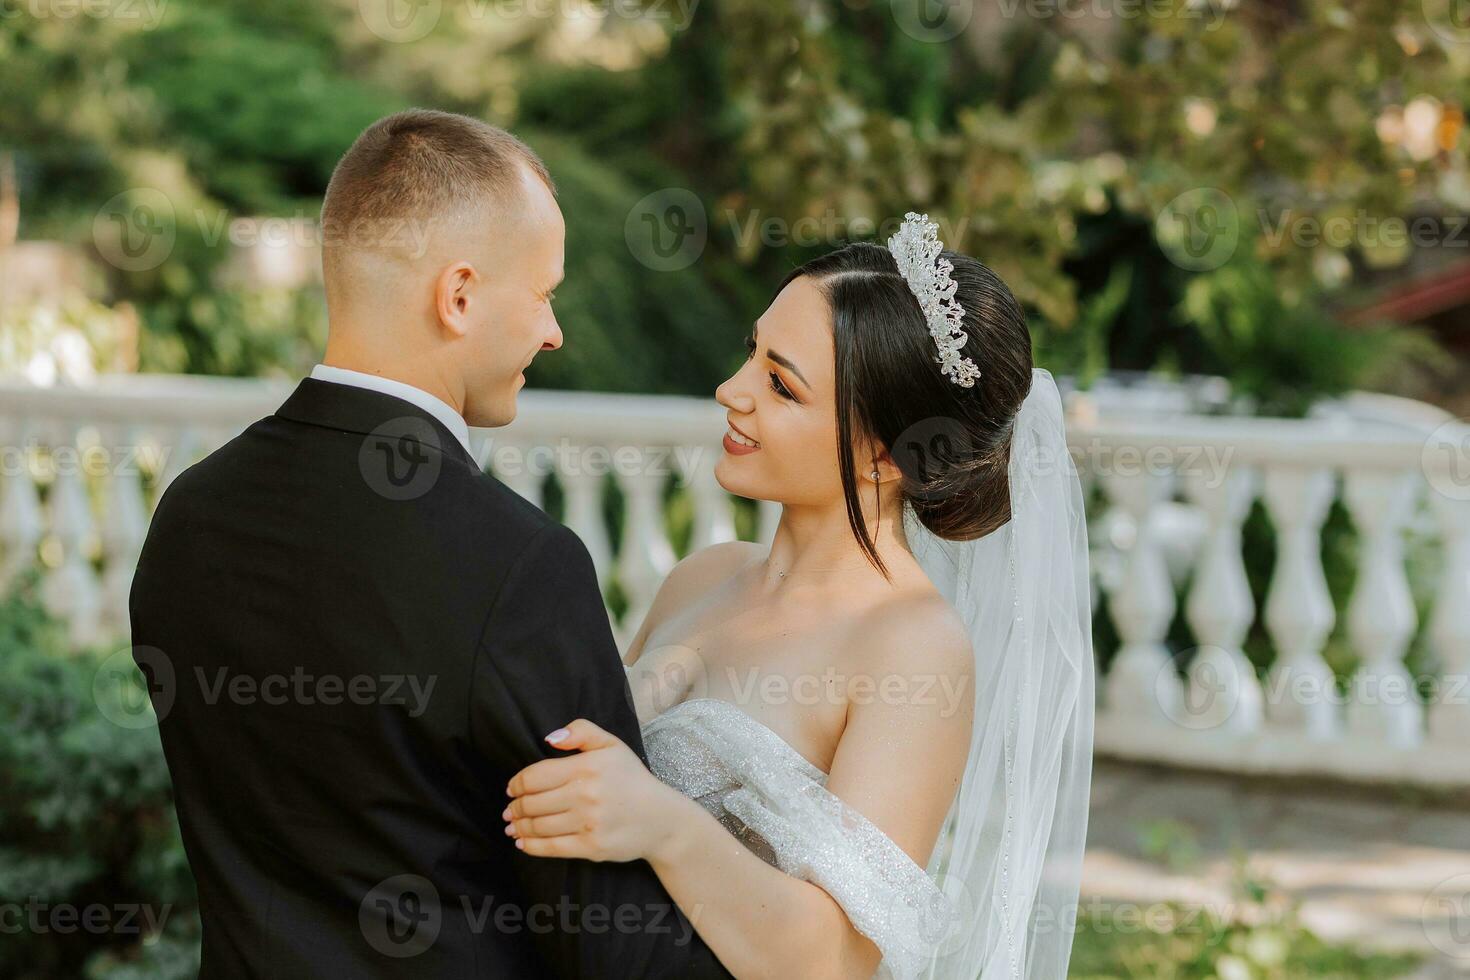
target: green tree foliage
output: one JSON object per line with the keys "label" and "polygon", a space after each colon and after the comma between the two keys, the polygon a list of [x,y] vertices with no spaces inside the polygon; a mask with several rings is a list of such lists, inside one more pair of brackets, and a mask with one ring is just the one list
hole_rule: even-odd
{"label": "green tree foliage", "polygon": [[[99,200],[132,187],[164,187],[187,224],[198,213],[312,213],[335,158],[366,121],[408,103],[433,103],[555,138],[573,227],[566,325],[586,349],[575,357],[569,345],[537,382],[706,393],[720,372],[721,351],[767,303],[769,287],[795,263],[850,238],[880,238],[907,209],[930,211],[952,245],[993,265],[1027,306],[1048,366],[1090,375],[1109,368],[1200,371],[1277,381],[1253,361],[1302,340],[1292,390],[1316,395],[1367,382],[1360,343],[1325,344],[1311,331],[1285,331],[1269,345],[1220,342],[1185,294],[1249,284],[1230,273],[1201,288],[1190,283],[1223,267],[1182,264],[1160,234],[1182,221],[1188,236],[1210,231],[1188,196],[1215,189],[1237,222],[1224,265],[1260,263],[1294,314],[1336,331],[1324,313],[1359,269],[1401,263],[1408,250],[1362,231],[1337,240],[1302,241],[1302,222],[1446,213],[1470,203],[1461,120],[1470,50],[1424,8],[1388,0],[1309,0],[1284,7],[1185,2],[1095,6],[1087,23],[1046,4],[956,5],[975,22],[952,40],[926,41],[911,1],[681,4],[602,5],[591,23],[566,6],[534,16],[514,0],[445,0],[427,37],[401,44],[375,36],[355,1],[173,0],[156,27],[112,18],[13,16],[0,25],[0,82],[11,95],[0,121],[0,147],[18,151],[27,233],[87,240]],[[320,324],[304,316],[288,344],[250,342],[252,297],[216,299],[212,271],[222,248],[181,226],[174,258],[151,274],[119,275],[118,293],[139,301],[157,342],[155,367],[234,373],[297,369]],[[691,190],[707,209],[709,242],[696,265],[672,274],[631,263],[616,231],[635,201],[668,186]],[[1412,146],[1395,122],[1416,99],[1439,116],[1429,148]],[[801,220],[819,223],[815,239],[791,235]]]}
{"label": "green tree foliage", "polygon": [[[1281,374],[1253,360],[1280,356],[1297,338],[1304,351],[1285,356],[1296,370],[1288,384],[1309,397],[1370,381],[1362,354],[1376,339],[1378,359],[1401,352],[1382,330],[1339,344],[1277,322],[1271,344],[1222,344],[1181,303],[1192,278],[1221,266],[1184,267],[1155,239],[1161,217],[1197,223],[1207,217],[1188,197],[1216,188],[1238,221],[1221,262],[1260,263],[1293,314],[1327,328],[1324,292],[1341,286],[1353,265],[1384,265],[1407,257],[1366,230],[1339,241],[1304,240],[1295,231],[1306,221],[1453,211],[1469,198],[1459,110],[1469,79],[1466,49],[1416,7],[1383,0],[1310,0],[1295,7],[1154,3],[1074,30],[1071,17],[999,17],[988,45],[977,30],[943,45],[893,25],[914,4],[768,4],[733,0],[702,22],[706,34],[718,35],[727,99],[739,112],[740,167],[729,193],[737,206],[792,220],[829,211],[871,222],[926,209],[951,230],[954,246],[992,264],[1033,313],[1042,348],[1064,359],[1052,366],[1095,372],[1101,354],[1110,366],[1254,375],[1252,392],[1286,402],[1288,392],[1254,390],[1254,381],[1277,385]],[[1380,113],[1421,97],[1444,103],[1437,152],[1417,152],[1378,129]],[[701,23],[675,40],[672,57],[702,58]],[[1130,267],[1129,296],[1118,301],[1113,266]],[[1226,275],[1214,283],[1249,288],[1247,279]]]}

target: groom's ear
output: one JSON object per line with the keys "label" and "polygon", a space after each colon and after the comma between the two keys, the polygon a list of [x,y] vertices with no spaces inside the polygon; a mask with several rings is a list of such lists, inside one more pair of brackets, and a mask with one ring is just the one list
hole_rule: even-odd
{"label": "groom's ear", "polygon": [[434,299],[436,313],[443,327],[459,338],[469,333],[469,319],[472,288],[478,278],[478,274],[472,265],[466,262],[457,262],[446,267],[435,280]]}

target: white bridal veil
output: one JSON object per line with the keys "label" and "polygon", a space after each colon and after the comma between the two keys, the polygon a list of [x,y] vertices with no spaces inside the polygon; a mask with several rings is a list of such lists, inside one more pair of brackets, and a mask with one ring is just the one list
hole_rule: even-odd
{"label": "white bridal veil", "polygon": [[1061,980],[1066,976],[1074,929],[1088,812],[1093,734],[1094,674],[1085,518],[1080,483],[1067,451],[1061,397],[1050,373],[1039,369],[1014,424],[1009,469],[1012,518],[1004,527],[976,541],[956,542],[936,538],[906,511],[907,539],[924,570],[965,618],[975,655],[975,717],[965,773],[928,870],[945,894],[945,907],[928,923],[938,948],[924,976],[933,980]]}

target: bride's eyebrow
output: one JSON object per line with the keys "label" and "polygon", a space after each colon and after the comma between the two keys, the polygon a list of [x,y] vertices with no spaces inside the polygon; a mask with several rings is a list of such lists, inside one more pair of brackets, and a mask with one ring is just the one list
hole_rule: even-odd
{"label": "bride's eyebrow", "polygon": [[811,385],[793,362],[776,352],[768,349],[767,354],[769,359],[786,368],[793,372],[810,391]]}
{"label": "bride's eyebrow", "polygon": [[[812,386],[793,361],[769,348],[766,353],[769,359],[791,371],[811,391]],[[752,325],[752,339],[758,335],[758,325]]]}

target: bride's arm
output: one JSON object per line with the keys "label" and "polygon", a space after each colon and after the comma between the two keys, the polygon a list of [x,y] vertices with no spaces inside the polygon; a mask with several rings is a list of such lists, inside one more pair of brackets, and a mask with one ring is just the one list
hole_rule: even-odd
{"label": "bride's arm", "polygon": [[[578,722],[563,747],[595,746],[575,756],[538,763],[517,776],[511,791],[536,819],[529,821],[516,812],[519,843],[529,854],[609,860],[647,859],[668,891],[724,965],[737,977],[871,977],[881,957],[877,947],[853,927],[840,905],[821,887],[785,874],[748,850],[702,807],[622,758],[633,754],[585,722]],[[850,697],[847,722],[833,764],[827,789],[870,820],[921,867],[926,864],[964,768],[973,702],[972,658],[962,629],[940,617],[904,616],[867,632],[869,651],[849,651],[872,682],[865,697]],[[560,799],[544,811],[536,799]]]}

